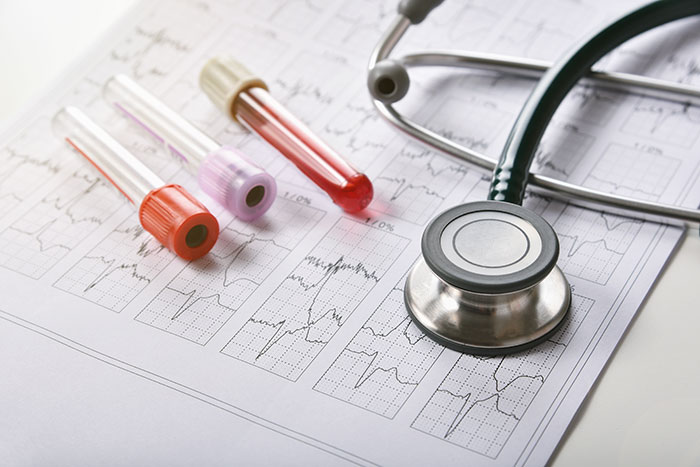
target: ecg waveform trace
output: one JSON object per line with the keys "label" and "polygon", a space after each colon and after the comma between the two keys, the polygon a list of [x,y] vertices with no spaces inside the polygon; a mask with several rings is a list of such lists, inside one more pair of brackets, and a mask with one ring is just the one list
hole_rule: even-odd
{"label": "ecg waveform trace", "polygon": [[537,172],[561,179],[566,179],[571,175],[580,161],[584,159],[594,141],[593,137],[582,132],[574,125],[567,124],[563,126],[551,125],[536,152],[533,165]]}
{"label": "ecg waveform trace", "polygon": [[358,0],[348,3],[344,3],[324,25],[317,35],[317,39],[325,43],[344,48],[359,55],[367,53],[377,41],[385,29],[387,22],[395,15],[396,7],[391,1],[375,0]]}
{"label": "ecg waveform trace", "polygon": [[188,8],[188,14],[182,14],[170,13],[168,9],[154,9],[149,16],[135,26],[122,41],[109,51],[108,63],[98,68],[100,75],[91,75],[91,79],[97,83],[104,83],[110,74],[128,67],[130,76],[146,87],[157,85],[162,78],[171,74],[181,61],[192,53],[201,37],[211,30],[218,20],[205,2],[187,4],[181,2],[179,8]]}
{"label": "ecg waveform trace", "polygon": [[48,119],[40,118],[23,130],[0,150],[0,217],[7,213],[33,193],[44,183],[61,170],[61,157],[57,157],[58,149],[49,147],[41,141],[41,135],[50,130]]}
{"label": "ecg waveform trace", "polygon": [[452,159],[441,156],[412,142],[404,146],[393,160],[374,180],[374,186],[376,197],[375,209],[391,216],[396,217],[415,224],[422,225],[427,222],[442,203],[468,171],[466,167]]}
{"label": "ecg waveform trace", "polygon": [[250,14],[278,27],[298,34],[303,33],[318,20],[325,10],[328,4],[327,0],[270,0],[263,2],[253,0],[248,10]]}
{"label": "ecg waveform trace", "polygon": [[[445,48],[456,49],[463,48],[471,50],[480,49],[488,35],[501,21],[503,16],[502,12],[513,7],[509,0],[464,0],[460,2],[445,2],[433,11],[425,20],[425,24],[418,28],[410,28],[406,35],[406,40],[412,47],[427,48]],[[395,7],[394,2],[389,3]]]}
{"label": "ecg waveform trace", "polygon": [[641,99],[633,108],[628,118],[622,127],[622,131],[661,142],[679,146],[685,148],[691,148],[697,140],[700,129],[700,107],[689,102],[672,102],[646,97]]}
{"label": "ecg waveform trace", "polygon": [[553,60],[559,57],[576,39],[580,37],[591,27],[595,24],[598,15],[593,6],[582,2],[564,2],[557,0],[544,0],[537,8],[533,8],[529,2],[523,2],[521,10],[491,47],[492,51],[511,55]]}
{"label": "ecg waveform trace", "polygon": [[406,311],[403,296],[403,288],[404,278],[389,293],[341,353],[314,386],[315,390],[378,414],[388,418],[394,417],[440,355],[444,348],[430,339],[413,324]]}
{"label": "ecg waveform trace", "polygon": [[116,312],[120,312],[174,259],[174,255],[143,229],[134,216],[130,216],[111,232],[72,267],[57,280],[54,287],[90,301]]}
{"label": "ecg waveform trace", "polygon": [[103,182],[99,176],[79,171],[72,174],[68,179],[0,233],[0,265],[34,279],[41,277],[120,207],[124,200],[112,187]]}
{"label": "ecg waveform trace", "polygon": [[[492,146],[497,144],[512,117],[510,110],[503,108],[496,99],[489,100],[473,95],[469,97],[465,96],[465,92],[459,92],[459,97],[452,95],[440,104],[438,110],[428,119],[428,128],[444,137],[457,142],[479,152],[487,152]],[[455,119],[452,115],[460,115],[460,119]],[[470,109],[466,113],[464,109]],[[474,93],[473,89],[469,92]]]}
{"label": "ecg waveform trace", "polygon": [[552,225],[559,238],[560,244],[560,252],[558,264],[565,274],[575,276],[604,286],[608,281],[635,239],[643,226],[643,221],[602,212],[584,209],[568,204]]}
{"label": "ecg waveform trace", "polygon": [[307,51],[303,51],[286,66],[270,84],[276,99],[286,106],[296,116],[313,128],[318,122],[318,110],[331,106],[357,75],[357,70],[350,65],[347,57],[326,52],[319,53]]}
{"label": "ecg waveform trace", "polygon": [[381,122],[381,118],[373,107],[367,95],[366,89],[361,89],[323,128],[322,134],[324,139],[359,169],[364,170],[388,147],[390,142],[395,138],[396,134],[393,130]]}
{"label": "ecg waveform trace", "polygon": [[[496,458],[552,371],[558,363],[579,327],[595,303],[592,299],[573,294],[570,312],[565,323],[551,338],[535,347],[517,355],[498,357],[482,357],[462,354],[413,422],[412,428],[491,458]],[[575,362],[565,360],[567,366]]]}
{"label": "ecg waveform trace", "polygon": [[221,232],[218,242],[209,254],[197,261],[189,263],[169,282],[137,316],[135,320],[202,345],[206,344],[255,290],[313,228],[324,215],[323,211],[279,197],[264,217],[250,223],[235,219]]}
{"label": "ecg waveform trace", "polygon": [[251,317],[221,351],[225,354],[269,371],[287,379],[296,381],[366,296],[380,280],[408,244],[408,240],[395,234],[346,218],[340,218],[331,229],[284,280],[255,314]]}
{"label": "ecg waveform trace", "polygon": [[606,126],[608,124],[623,100],[625,94],[621,92],[610,91],[589,83],[584,83],[576,86],[569,92],[557,111],[558,115],[565,115],[567,119],[571,119],[589,124]]}
{"label": "ecg waveform trace", "polygon": [[658,201],[671,184],[681,164],[680,160],[664,155],[657,148],[636,148],[613,143],[606,150],[589,174],[584,182],[585,186],[620,195],[649,200]]}

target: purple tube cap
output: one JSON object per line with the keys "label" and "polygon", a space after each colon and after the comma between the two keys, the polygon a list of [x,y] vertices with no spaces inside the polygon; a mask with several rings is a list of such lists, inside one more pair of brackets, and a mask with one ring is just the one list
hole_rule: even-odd
{"label": "purple tube cap", "polygon": [[276,196],[277,188],[274,178],[238,150],[234,148],[224,146],[207,156],[202,163],[198,172],[198,181],[203,191],[225,207],[238,218],[245,221],[251,221],[263,215],[271,206]]}

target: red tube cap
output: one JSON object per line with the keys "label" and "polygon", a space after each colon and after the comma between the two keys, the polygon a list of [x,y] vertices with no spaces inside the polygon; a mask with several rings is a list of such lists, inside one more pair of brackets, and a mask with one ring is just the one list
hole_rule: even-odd
{"label": "red tube cap", "polygon": [[141,204],[139,211],[139,218],[143,228],[149,232],[160,242],[183,259],[192,260],[199,258],[209,252],[216,242],[219,232],[219,226],[215,217],[195,198],[181,186],[172,184],[155,189],[148,193]]}

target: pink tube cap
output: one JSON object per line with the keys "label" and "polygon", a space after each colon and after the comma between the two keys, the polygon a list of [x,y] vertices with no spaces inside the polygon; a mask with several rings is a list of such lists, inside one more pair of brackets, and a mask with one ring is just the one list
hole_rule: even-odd
{"label": "pink tube cap", "polygon": [[224,146],[208,155],[201,164],[198,174],[198,181],[202,190],[221,204],[240,219],[246,221],[257,219],[269,209],[275,199],[277,188],[274,178],[235,148]]}

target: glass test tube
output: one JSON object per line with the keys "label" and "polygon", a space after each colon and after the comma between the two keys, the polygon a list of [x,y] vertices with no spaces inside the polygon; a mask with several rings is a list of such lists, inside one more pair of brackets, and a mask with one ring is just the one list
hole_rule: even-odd
{"label": "glass test tube", "polygon": [[302,172],[329,195],[335,203],[348,212],[356,212],[365,208],[372,201],[373,189],[370,179],[355,169],[269,94],[265,83],[251,73],[237,61],[229,57],[219,57],[210,60],[204,67],[200,75],[200,85],[203,90],[219,108],[260,136],[296,165]]}
{"label": "glass test tube", "polygon": [[183,163],[190,172],[196,175],[201,188],[209,195],[239,218],[245,221],[256,219],[269,209],[276,197],[276,184],[272,176],[254,163],[237,149],[219,144],[126,75],[120,74],[109,79],[103,89],[104,98],[145,129]]}
{"label": "glass test tube", "polygon": [[141,225],[166,247],[186,260],[193,260],[205,255],[213,246],[218,238],[219,226],[215,217],[197,200],[181,186],[172,184],[168,185],[118,142],[80,110],[74,107],[65,107],[55,115],[52,122],[54,133],[63,139],[89,162],[137,208]]}

